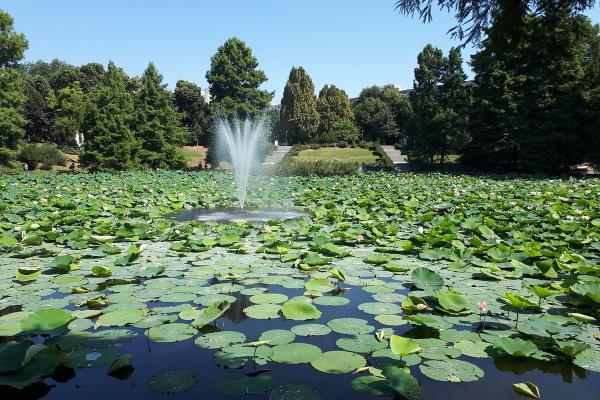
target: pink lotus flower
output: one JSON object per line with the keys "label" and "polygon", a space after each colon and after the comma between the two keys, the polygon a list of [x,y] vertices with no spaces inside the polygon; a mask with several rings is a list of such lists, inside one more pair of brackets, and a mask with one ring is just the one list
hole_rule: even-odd
{"label": "pink lotus flower", "polygon": [[481,300],[483,301],[478,301],[477,304],[478,309],[485,312],[487,304],[486,301],[485,301]]}

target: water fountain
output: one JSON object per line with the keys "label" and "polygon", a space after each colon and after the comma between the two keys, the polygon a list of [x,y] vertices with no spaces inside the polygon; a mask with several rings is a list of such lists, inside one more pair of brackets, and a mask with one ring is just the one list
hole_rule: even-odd
{"label": "water fountain", "polygon": [[249,179],[252,171],[257,170],[259,163],[258,157],[259,147],[264,139],[266,126],[264,120],[251,121],[250,119],[229,121],[225,119],[219,119],[216,125],[216,143],[217,154],[230,160],[233,167],[237,191],[239,208],[235,209],[187,210],[173,216],[180,221],[194,220],[203,221],[234,222],[238,221],[259,222],[276,219],[286,219],[299,217],[307,214],[299,210],[287,209],[249,209],[245,207],[245,203]]}

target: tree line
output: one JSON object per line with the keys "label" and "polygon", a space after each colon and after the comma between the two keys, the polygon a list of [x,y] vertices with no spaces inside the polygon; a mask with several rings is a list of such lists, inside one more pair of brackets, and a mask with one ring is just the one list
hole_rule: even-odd
{"label": "tree line", "polygon": [[[525,2],[486,0],[493,6],[484,25],[470,27],[469,39],[483,37],[470,61],[475,79],[468,81],[464,72],[460,48],[452,48],[446,53],[428,44],[418,55],[412,90],[402,91],[391,85],[365,88],[356,99],[350,100],[345,91],[334,85],[324,85],[317,94],[309,74],[300,66],[291,68],[279,108],[270,106],[274,93],[260,88],[267,79],[249,47],[237,38],[228,39],[214,54],[206,74],[211,100],[208,104],[201,89],[193,82],[180,80],[173,91],[168,90],[155,66],[151,63],[141,77],[130,77],[111,61],[106,69],[102,64],[90,63],[78,67],[60,61],[20,63],[28,44],[24,35],[15,33],[11,16],[0,11],[0,148],[15,149],[22,142],[48,141],[73,146],[76,132],[84,132],[85,144],[80,159],[82,164],[95,171],[146,168],[182,168],[185,162],[178,148],[185,144],[212,145],[214,118],[268,118],[271,129],[271,139],[291,144],[299,143],[342,144],[364,140],[397,145],[414,160],[432,163],[445,163],[451,154],[475,168],[535,172],[562,172],[582,162],[600,163],[600,31],[571,4],[546,5],[543,13],[532,13]],[[400,5],[421,4],[416,0]]]}

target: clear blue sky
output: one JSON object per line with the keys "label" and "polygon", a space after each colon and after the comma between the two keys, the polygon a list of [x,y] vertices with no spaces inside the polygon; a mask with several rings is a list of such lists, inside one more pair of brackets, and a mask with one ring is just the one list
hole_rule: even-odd
{"label": "clear blue sky", "polygon": [[[178,79],[191,80],[206,88],[205,74],[210,64],[210,57],[228,37],[237,36],[250,46],[269,79],[263,87],[277,92],[273,102],[279,102],[291,66],[303,66],[311,76],[318,91],[324,84],[334,84],[346,90],[351,97],[357,96],[361,89],[369,85],[397,84],[404,88],[411,87],[417,53],[428,43],[446,50],[457,43],[445,33],[455,22],[452,16],[442,12],[437,12],[432,23],[423,24],[416,18],[405,17],[394,11],[394,0],[236,0],[197,1],[193,0],[106,0],[98,1],[54,0],[3,0],[0,7],[14,16],[16,30],[25,33],[30,43],[26,56],[27,61],[60,59],[78,65],[93,61],[105,64],[111,59],[131,75],[140,75],[150,61],[154,62],[172,89]],[[594,23],[600,23],[600,9],[587,12]],[[466,47],[463,55],[467,62],[474,49]]]}

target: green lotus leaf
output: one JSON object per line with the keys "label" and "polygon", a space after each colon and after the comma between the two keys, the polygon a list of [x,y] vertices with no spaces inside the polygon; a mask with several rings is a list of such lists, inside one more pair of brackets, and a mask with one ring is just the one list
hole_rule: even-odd
{"label": "green lotus leaf", "polygon": [[321,350],[316,346],[304,343],[291,343],[287,344],[279,345],[273,347],[271,357],[270,357],[273,361],[284,364],[298,364],[307,363],[315,360],[321,356]]}
{"label": "green lotus leaf", "polygon": [[186,340],[196,335],[197,331],[195,328],[187,324],[181,323],[170,323],[151,327],[147,332],[147,337],[154,342],[176,342]]}
{"label": "green lotus leaf", "polygon": [[525,340],[519,338],[501,337],[494,341],[493,344],[496,349],[502,350],[511,355],[517,357],[528,357],[535,353],[539,350],[537,346],[531,341]]}
{"label": "green lotus leaf", "polygon": [[202,310],[200,314],[196,317],[192,323],[192,327],[199,329],[203,326],[208,324],[219,318],[223,314],[225,313],[230,306],[229,302],[225,300],[207,307]]}
{"label": "green lotus leaf", "polygon": [[417,353],[422,350],[419,344],[414,340],[397,335],[392,335],[390,341],[390,347],[393,353],[398,356],[404,356]]}
{"label": "green lotus leaf", "polygon": [[271,345],[281,345],[290,343],[294,341],[296,334],[290,331],[281,329],[275,329],[273,330],[269,330],[262,333],[259,338],[260,341],[269,341]]}
{"label": "green lotus leaf", "polygon": [[377,302],[366,302],[368,303],[363,303],[358,306],[358,309],[366,313],[375,315],[384,314],[398,314],[402,312],[402,308],[400,306],[393,303]]}
{"label": "green lotus leaf", "polygon": [[362,367],[367,363],[363,356],[347,351],[330,351],[321,354],[318,358],[311,362],[311,365],[316,369],[322,372],[336,374],[341,374],[351,372]]}
{"label": "green lotus leaf", "polygon": [[200,336],[195,340],[195,344],[199,347],[209,349],[217,349],[229,346],[233,344],[239,343],[243,343],[246,339],[246,337],[243,333],[234,331],[219,331],[210,333]]}
{"label": "green lotus leaf", "polygon": [[94,266],[91,271],[95,276],[102,277],[108,277],[112,275],[112,270],[109,268],[102,266]]}
{"label": "green lotus leaf", "polygon": [[145,315],[145,311],[143,310],[132,308],[126,308],[118,310],[111,311],[101,315],[96,322],[94,326],[96,330],[97,329],[102,326],[123,326],[127,324],[132,324],[137,322],[141,320]]}
{"label": "green lotus leaf", "polygon": [[443,309],[453,312],[463,312],[472,309],[473,305],[468,299],[464,297],[459,294],[448,291],[440,291],[437,298],[440,305]]}
{"label": "green lotus leaf", "polygon": [[381,371],[388,381],[390,385],[395,391],[397,393],[408,400],[421,399],[421,388],[417,380],[411,375],[409,371],[399,368],[390,366],[385,368]]}
{"label": "green lotus leaf", "polygon": [[308,280],[304,286],[306,290],[324,293],[328,292],[334,289],[333,285],[328,279],[324,278],[312,278]]}
{"label": "green lotus leaf", "polygon": [[363,319],[351,318],[340,318],[331,320],[326,325],[331,328],[334,332],[345,334],[353,335],[364,334],[368,333],[373,332],[375,328],[373,326],[369,325],[367,321]]}
{"label": "green lotus leaf", "polygon": [[512,385],[513,390],[518,394],[525,397],[540,400],[540,392],[538,387],[534,384],[530,382],[524,382],[522,383],[516,383]]}
{"label": "green lotus leaf", "polygon": [[248,317],[256,319],[275,319],[280,317],[279,313],[283,306],[276,304],[260,304],[255,306],[246,307],[243,311]]}
{"label": "green lotus leaf", "polygon": [[288,300],[288,296],[282,294],[274,293],[260,293],[262,294],[257,294],[250,297],[250,301],[255,304],[276,304],[283,303]]}
{"label": "green lotus leaf", "polygon": [[443,286],[444,282],[443,278],[438,274],[426,268],[422,267],[418,267],[413,270],[411,274],[411,278],[414,285],[418,288],[424,290],[430,289],[435,290],[439,289]]}
{"label": "green lotus leaf", "polygon": [[341,338],[336,341],[336,344],[340,349],[352,352],[359,353],[372,353],[378,350],[383,349],[388,347],[388,344],[386,340],[379,340],[373,335],[365,334],[356,336],[355,338]]}
{"label": "green lotus leaf", "polygon": [[63,310],[52,308],[46,308],[29,315],[21,321],[21,328],[23,331],[40,332],[49,332],[67,325],[73,318],[72,314]]}
{"label": "green lotus leaf", "polygon": [[332,330],[327,325],[317,324],[304,324],[300,325],[292,326],[291,331],[295,334],[301,336],[320,336],[329,334]]}
{"label": "green lotus leaf", "polygon": [[321,316],[321,312],[315,307],[311,304],[301,301],[292,300],[287,302],[282,306],[281,311],[283,315],[286,319],[295,320],[310,320],[319,318]]}
{"label": "green lotus leaf", "polygon": [[130,354],[126,353],[121,355],[116,359],[115,359],[109,367],[107,371],[108,374],[111,374],[120,370],[130,365],[134,358],[134,356]]}
{"label": "green lotus leaf", "polygon": [[16,272],[15,277],[18,281],[22,282],[26,282],[35,281],[41,274],[41,267],[19,267]]}
{"label": "green lotus leaf", "polygon": [[351,385],[354,390],[358,392],[367,393],[374,396],[385,396],[390,397],[395,395],[395,389],[391,387],[389,383],[386,379],[378,377],[371,375],[364,375],[352,380]]}
{"label": "green lotus leaf", "polygon": [[432,379],[445,382],[470,382],[478,380],[484,376],[484,371],[474,364],[465,361],[453,359],[446,360],[429,360],[419,366],[420,371],[426,376]]}

